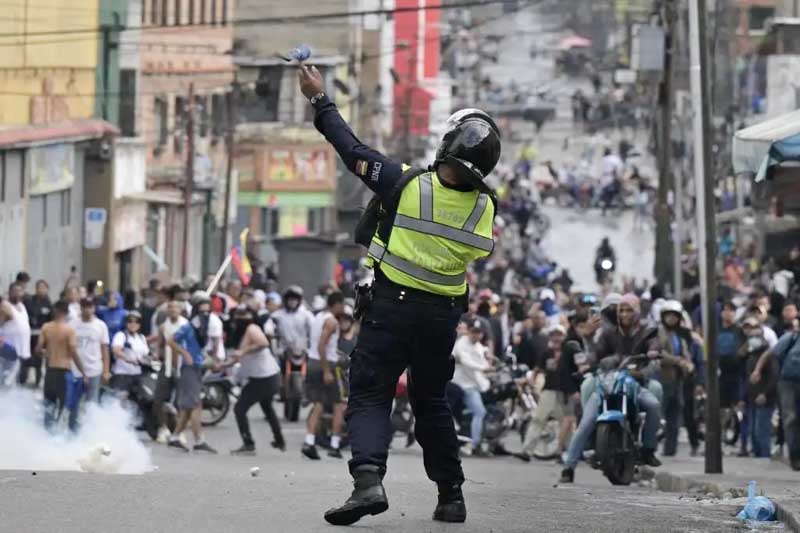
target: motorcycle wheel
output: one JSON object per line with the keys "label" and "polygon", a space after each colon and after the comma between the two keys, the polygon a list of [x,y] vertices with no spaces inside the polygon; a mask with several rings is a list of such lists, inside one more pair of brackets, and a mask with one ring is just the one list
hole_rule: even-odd
{"label": "motorcycle wheel", "polygon": [[142,424],[145,431],[154,442],[157,439],[158,433],[158,421],[152,412],[151,406],[148,406],[148,408],[143,410],[142,415]]}
{"label": "motorcycle wheel", "polygon": [[597,427],[596,434],[596,452],[604,474],[613,485],[630,485],[633,479],[635,467],[635,461],[632,453],[622,453],[625,437],[623,430],[618,424],[602,424]]}
{"label": "motorcycle wheel", "polygon": [[227,390],[221,383],[212,383],[203,385],[203,394],[202,405],[201,422],[203,426],[214,426],[221,422],[225,417],[230,409],[230,398]]}
{"label": "motorcycle wheel", "polygon": [[722,429],[723,433],[723,439],[725,443],[730,446],[735,446],[739,439],[740,433],[740,424],[738,416],[735,412],[729,412]]}
{"label": "motorcycle wheel", "polygon": [[533,455],[536,459],[543,460],[552,460],[558,457],[559,453],[559,444],[558,440],[560,428],[560,424],[558,420],[549,420],[544,430],[539,437],[538,441],[533,451]]}

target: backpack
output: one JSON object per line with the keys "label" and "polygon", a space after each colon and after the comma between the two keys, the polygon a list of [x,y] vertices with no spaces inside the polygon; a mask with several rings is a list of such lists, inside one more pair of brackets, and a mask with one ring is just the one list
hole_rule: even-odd
{"label": "backpack", "polygon": [[785,358],[782,365],[781,374],[781,379],[792,381],[800,381],[800,351],[793,354],[791,354],[792,350],[800,337],[800,333],[794,332],[788,346],[781,356]]}
{"label": "backpack", "polygon": [[354,239],[356,243],[368,248],[377,230],[382,243],[387,243],[390,236],[394,218],[400,199],[403,190],[408,183],[416,177],[429,171],[425,169],[412,167],[405,171],[391,190],[387,199],[383,200],[376,194],[370,200],[356,226],[354,233]]}

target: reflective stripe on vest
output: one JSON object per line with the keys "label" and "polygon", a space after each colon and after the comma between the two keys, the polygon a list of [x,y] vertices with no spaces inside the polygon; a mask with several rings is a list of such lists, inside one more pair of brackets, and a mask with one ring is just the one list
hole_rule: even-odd
{"label": "reflective stripe on vest", "polygon": [[430,283],[447,286],[458,286],[466,282],[466,272],[455,275],[445,275],[432,272],[412,263],[390,253],[381,245],[373,240],[370,245],[368,252],[380,261],[398,270],[416,278]]}
{"label": "reflective stripe on vest", "polygon": [[[394,226],[446,238],[459,243],[467,245],[489,252],[493,250],[494,243],[492,239],[489,239],[464,230],[422,219],[416,219],[399,214],[395,218]],[[479,215],[476,219],[475,224],[482,214],[484,210],[480,210]]]}

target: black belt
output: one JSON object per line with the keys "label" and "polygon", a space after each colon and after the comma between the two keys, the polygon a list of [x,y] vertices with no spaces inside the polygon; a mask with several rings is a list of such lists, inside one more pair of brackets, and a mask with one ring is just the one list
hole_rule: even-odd
{"label": "black belt", "polygon": [[372,290],[374,299],[387,299],[441,306],[466,309],[468,297],[466,293],[459,296],[452,296],[440,295],[421,290],[399,285],[391,281],[381,271],[375,271],[375,280]]}

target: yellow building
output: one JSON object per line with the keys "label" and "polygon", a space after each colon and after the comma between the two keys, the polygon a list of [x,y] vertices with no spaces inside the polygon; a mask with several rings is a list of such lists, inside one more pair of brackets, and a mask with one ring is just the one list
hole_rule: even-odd
{"label": "yellow building", "polygon": [[88,118],[94,115],[98,48],[103,36],[99,29],[99,17],[98,0],[14,0],[3,4],[0,20],[0,124],[40,124],[79,118]]}

